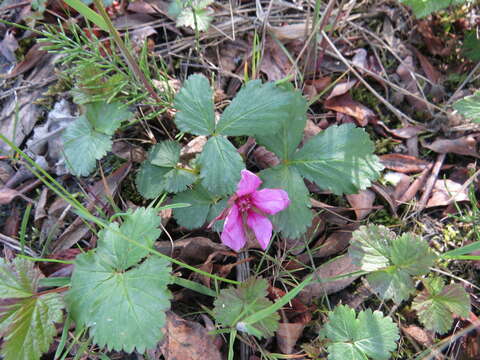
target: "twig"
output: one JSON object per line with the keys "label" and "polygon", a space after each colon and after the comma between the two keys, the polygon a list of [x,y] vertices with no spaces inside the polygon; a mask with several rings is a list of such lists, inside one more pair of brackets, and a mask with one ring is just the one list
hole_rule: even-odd
{"label": "twig", "polygon": [[437,178],[446,156],[446,152],[438,155],[437,159],[434,165],[430,176],[427,181],[425,190],[422,195],[418,204],[417,205],[417,210],[422,211],[425,207],[430,196]]}
{"label": "twig", "polygon": [[474,68],[468,75],[462,83],[457,89],[454,93],[448,100],[446,103],[446,105],[448,105],[455,100],[456,97],[463,87],[468,83],[475,73],[476,72],[480,69],[480,62],[478,62]]}

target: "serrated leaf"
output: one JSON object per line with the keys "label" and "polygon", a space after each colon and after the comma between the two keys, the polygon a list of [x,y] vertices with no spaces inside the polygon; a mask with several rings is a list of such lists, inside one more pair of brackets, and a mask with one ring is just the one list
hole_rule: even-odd
{"label": "serrated leaf", "polygon": [[424,280],[426,289],[421,292],[414,300],[412,304],[412,308],[417,311],[420,322],[428,329],[443,335],[451,329],[454,315],[465,317],[469,316],[471,305],[469,295],[460,284],[452,284],[445,286],[443,279],[436,277]]}
{"label": "serrated leaf", "polygon": [[307,118],[306,116],[307,104],[306,100],[299,91],[295,91],[291,89],[285,89],[284,91],[290,92],[292,96],[292,100],[290,105],[287,110],[287,116],[282,119],[283,121],[279,131],[274,135],[269,134],[264,136],[256,135],[255,137],[258,143],[264,146],[269,150],[273,152],[282,159],[289,160],[292,155],[296,150],[302,139]]}
{"label": "serrated leaf", "polygon": [[271,217],[273,225],[277,231],[281,231],[284,236],[290,238],[296,238],[305,233],[312,220],[313,216],[310,207],[309,193],[302,178],[296,169],[285,165],[282,165],[264,170],[259,174],[264,182],[263,185],[266,188],[277,188],[285,190],[289,194],[290,205],[284,210]]}
{"label": "serrated leaf", "polygon": [[180,144],[174,141],[163,141],[153,146],[149,152],[147,160],[153,165],[164,167],[175,167],[179,161],[181,148]]}
{"label": "serrated leaf", "polygon": [[197,175],[193,173],[186,170],[182,169],[175,168],[166,173],[163,178],[163,183],[162,185],[165,190],[169,192],[176,193],[186,190],[188,186],[194,183],[197,179]]}
{"label": "serrated leaf", "polygon": [[477,35],[476,31],[470,31],[465,37],[464,42],[462,48],[462,50],[465,56],[467,56],[470,60],[475,61],[480,61],[480,40]]}
{"label": "serrated leaf", "polygon": [[7,263],[4,259],[0,259],[0,297],[3,301],[0,310],[0,334],[5,335],[0,353],[6,360],[39,360],[42,354],[48,350],[57,332],[54,323],[62,321],[63,315],[63,301],[59,294],[51,293],[41,295],[37,294],[38,282],[41,275],[40,271],[34,267],[34,263],[20,258],[15,258],[11,263]]}
{"label": "serrated leaf", "polygon": [[170,168],[157,166],[153,165],[147,160],[142,163],[142,164],[136,176],[135,181],[137,189],[142,196],[148,199],[156,198],[160,195],[165,191],[163,179],[163,176],[171,170]]}
{"label": "serrated leaf", "polygon": [[226,205],[226,200],[219,201],[205,189],[201,185],[197,184],[193,189],[177,194],[172,199],[173,203],[187,203],[191,205],[188,207],[174,209],[173,216],[174,214],[175,219],[179,225],[191,230],[203,226],[206,222],[214,219]]}
{"label": "serrated leaf", "polygon": [[147,250],[128,241],[127,239],[131,239],[145,246],[150,248],[161,233],[159,229],[161,220],[155,209],[139,208],[133,212],[129,211],[124,217],[124,222],[120,225],[117,223],[112,223],[106,228],[99,232],[98,248],[97,253],[98,257],[103,257],[105,262],[111,267],[119,271],[125,270],[137,263],[148,254]]}
{"label": "serrated leaf", "polygon": [[64,147],[64,151],[67,163],[73,174],[80,176],[87,176],[93,171],[96,165],[96,160],[103,158],[111,148],[112,142],[110,136],[97,132],[93,128],[85,116],[81,116],[68,126],[62,137]]}
{"label": "serrated leaf", "polygon": [[50,293],[37,297],[33,297],[22,299],[18,304],[18,308],[8,328],[0,354],[4,357],[4,360],[39,360],[42,354],[48,350],[56,334],[56,330],[55,323],[61,322],[63,317],[63,302],[60,294]]}
{"label": "serrated leaf", "polygon": [[165,313],[170,307],[171,295],[167,287],[170,281],[170,269],[168,261],[157,257],[150,257],[141,264],[127,271],[118,272],[99,256],[92,252],[77,256],[71,282],[72,287],[65,297],[72,317],[78,326],[88,326],[92,337],[95,343],[102,347],[106,346],[111,350],[131,352],[135,350],[142,354],[147,349],[153,349],[162,337],[161,329],[165,323]]}
{"label": "serrated leaf", "polygon": [[13,259],[12,263],[8,263],[2,258],[0,258],[0,298],[6,299],[7,298],[21,298],[28,297],[33,295],[38,285],[39,276],[39,272],[33,267],[31,262],[18,258]]}
{"label": "serrated leaf", "polygon": [[366,278],[373,290],[385,299],[393,299],[397,304],[406,299],[415,290],[411,276],[426,274],[435,261],[436,256],[430,249],[427,243],[420,237],[410,233],[406,233],[401,236],[397,237],[384,226],[369,225],[361,227],[353,233],[351,244],[348,250],[353,262],[366,271],[372,271]]}
{"label": "serrated leaf", "polygon": [[391,352],[395,350],[397,346],[396,342],[399,338],[399,332],[397,327],[389,317],[385,317],[380,311],[373,312],[369,309],[360,312],[357,319],[355,310],[343,305],[339,305],[329,315],[329,320],[321,332],[322,336],[327,338],[330,342],[327,346],[328,356],[328,360],[365,360],[369,357],[375,360],[386,360],[390,358]]}
{"label": "serrated leaf", "polygon": [[112,103],[100,102],[86,104],[86,112],[85,116],[92,125],[95,131],[108,135],[113,135],[115,131],[119,128],[122,122],[131,118],[133,114],[129,111],[126,108],[123,104],[116,102]]}
{"label": "serrated leaf", "polygon": [[197,135],[209,135],[213,133],[215,128],[215,119],[213,99],[213,93],[207,78],[199,74],[195,74],[188,77],[183,86],[175,98],[174,107],[178,110],[175,117],[175,122],[177,126],[181,131],[191,133]]}
{"label": "serrated leaf", "polygon": [[421,18],[427,16],[432,13],[454,5],[462,4],[466,2],[466,0],[399,0],[404,4],[411,7],[413,12],[417,18]]}
{"label": "serrated leaf", "polygon": [[249,135],[253,136],[260,135],[267,135],[271,136],[278,131],[283,123],[288,120],[290,115],[289,110],[291,106],[296,104],[294,93],[283,89],[270,82],[262,84],[260,80],[254,80],[247,83],[237,94],[230,104],[223,113],[217,125],[216,130],[217,134],[232,136]]}
{"label": "serrated leaf", "polygon": [[203,150],[198,159],[197,163],[201,166],[200,175],[202,181],[202,185],[209,191],[215,195],[221,196],[233,193],[241,177],[240,173],[245,167],[244,163],[236,148],[224,136],[213,136],[206,143]]}
{"label": "serrated leaf", "polygon": [[198,31],[204,31],[208,30],[209,25],[213,19],[212,15],[212,11],[209,9],[200,9],[184,8],[176,19],[176,24],[178,27],[183,26],[189,27],[193,29],[198,29]]}
{"label": "serrated leaf", "polygon": [[475,122],[480,122],[480,91],[476,91],[473,95],[465,97],[457,102],[453,105],[454,109],[458,111],[462,115],[467,118],[471,119]]}
{"label": "serrated leaf", "polygon": [[371,182],[378,178],[383,167],[380,163],[378,157],[373,154],[374,146],[368,135],[363,129],[357,128],[352,124],[337,126],[332,126],[310,139],[293,157],[291,164],[297,168],[301,175],[314,182],[321,188],[331,190],[334,194],[355,193],[370,186]]}
{"label": "serrated leaf", "polygon": [[[231,327],[242,327],[242,320],[270,306],[272,302],[266,298],[268,285],[267,280],[260,278],[250,278],[245,283],[240,284],[238,288],[230,288],[221,290],[220,294],[214,303],[214,307],[213,311],[216,321],[224,326]],[[278,328],[280,316],[276,312],[258,322],[253,324],[249,324],[253,329],[247,327],[243,328],[250,334],[260,338],[265,337],[271,337]]]}

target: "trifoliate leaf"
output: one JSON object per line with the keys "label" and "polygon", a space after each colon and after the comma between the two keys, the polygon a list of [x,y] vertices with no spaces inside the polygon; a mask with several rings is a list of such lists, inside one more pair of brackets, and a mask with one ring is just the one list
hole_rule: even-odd
{"label": "trifoliate leaf", "polygon": [[267,280],[260,278],[250,278],[236,289],[230,288],[221,290],[219,297],[214,301],[214,316],[217,322],[228,327],[236,327],[246,331],[250,334],[260,338],[265,337],[265,338],[273,336],[278,327],[280,317],[276,312],[256,323],[250,324],[253,329],[245,328],[242,327],[242,320],[272,305],[272,302],[266,298],[268,285]]}
{"label": "trifoliate leaf", "polygon": [[284,236],[290,238],[296,238],[305,233],[312,220],[313,216],[310,207],[309,193],[302,178],[296,169],[285,165],[282,165],[264,170],[259,174],[264,182],[263,185],[266,188],[277,188],[285,190],[289,194],[290,205],[284,210],[271,217],[275,230],[281,231]]}
{"label": "trifoliate leaf", "polygon": [[147,160],[152,164],[157,166],[164,167],[175,167],[179,161],[181,148],[180,144],[174,141],[162,141],[154,146],[149,152]]}
{"label": "trifoliate leaf", "polygon": [[436,276],[435,278],[425,279],[424,281],[426,289],[421,292],[413,301],[412,308],[417,311],[420,322],[428,329],[436,332],[443,335],[451,329],[454,315],[465,317],[469,316],[471,305],[469,295],[460,284],[452,284],[445,286],[444,280]]}
{"label": "trifoliate leaf", "polygon": [[150,249],[155,241],[159,236],[161,232],[159,228],[161,221],[155,209],[139,208],[133,212],[129,211],[124,217],[124,222],[120,225],[117,223],[112,223],[106,228],[99,232],[97,255],[104,258],[108,265],[119,271],[123,271],[136,264],[148,254],[148,250],[137,245],[126,239],[131,239]]}
{"label": "trifoliate leaf", "polygon": [[383,226],[372,225],[368,227],[362,226],[353,233],[351,244],[349,248],[349,254],[353,262],[366,271],[373,271],[366,277],[372,289],[385,299],[393,299],[397,304],[407,299],[415,289],[411,276],[426,274],[435,261],[436,256],[430,249],[427,243],[421,237],[408,233],[395,237],[393,233]]}
{"label": "trifoliate leaf", "polygon": [[162,336],[161,328],[165,325],[165,311],[169,309],[171,295],[167,287],[170,281],[170,269],[168,261],[158,257],[151,256],[139,264],[148,251],[129,242],[125,236],[147,247],[151,248],[159,232],[156,228],[160,222],[160,218],[154,218],[155,210],[139,208],[133,213],[129,213],[122,225],[112,224],[104,231],[99,233],[98,249],[77,256],[71,282],[71,288],[65,297],[72,317],[78,326],[87,326],[95,343],[113,350],[131,352],[135,350],[142,353],[147,349],[154,348]]}
{"label": "trifoliate leaf", "polygon": [[61,322],[63,318],[63,309],[64,305],[61,296],[55,292],[36,297],[25,298],[19,301],[14,315],[8,328],[0,354],[4,357],[4,360],[39,360],[42,354],[48,351],[53,340],[57,332],[54,324]]}
{"label": "trifoliate leaf", "polygon": [[212,0],[175,0],[169,5],[168,12],[169,15],[177,19],[176,26],[188,26],[195,30],[203,31],[207,30],[213,18],[210,9],[204,9],[214,1]]}
{"label": "trifoliate leaf", "polygon": [[61,322],[63,317],[63,302],[61,296],[55,293],[37,295],[38,284],[41,273],[34,267],[34,263],[17,257],[11,264],[0,258],[0,299],[3,303],[0,313],[0,336],[4,335],[3,343],[0,354],[6,360],[39,360],[42,354],[48,350],[56,333],[55,323]]}
{"label": "trifoliate leaf", "polygon": [[93,127],[95,131],[108,135],[113,135],[115,131],[119,128],[122,122],[131,118],[133,114],[129,111],[126,108],[123,104],[116,102],[114,103],[98,102],[86,104],[86,117]]}
{"label": "trifoliate leaf", "polygon": [[301,175],[314,182],[321,188],[331,190],[334,194],[355,193],[360,189],[364,189],[370,185],[372,181],[378,178],[383,167],[380,163],[378,157],[373,154],[374,146],[368,135],[363,129],[357,128],[352,124],[337,126],[332,126],[312,138],[293,156],[292,165],[296,167]]}
{"label": "trifoliate leaf", "polygon": [[480,38],[478,38],[476,31],[470,31],[465,37],[462,49],[463,52],[466,57],[473,61],[480,61]]}
{"label": "trifoliate leaf", "polygon": [[191,133],[197,135],[209,135],[213,133],[215,128],[215,119],[213,99],[213,93],[207,78],[199,74],[195,74],[188,77],[183,86],[175,98],[174,106],[178,110],[175,117],[175,122],[177,126],[181,131]]}
{"label": "trifoliate leaf", "polygon": [[163,182],[162,187],[168,192],[177,193],[186,190],[188,186],[194,183],[197,179],[197,175],[187,170],[179,168],[175,168],[166,173],[163,178]]}
{"label": "trifoliate leaf", "polygon": [[165,313],[170,307],[171,295],[167,287],[170,281],[170,269],[168,261],[157,257],[150,257],[142,263],[133,268],[126,271],[119,271],[108,264],[112,259],[106,259],[92,252],[77,256],[71,282],[72,287],[65,297],[72,316],[78,326],[88,326],[94,342],[102,347],[106,346],[111,350],[131,352],[135,350],[142,353],[147,349],[153,349],[162,337],[161,329],[165,324]]}
{"label": "trifoliate leaf", "polygon": [[467,1],[465,0],[400,0],[400,2],[406,5],[411,7],[413,12],[417,18],[421,18],[427,16],[432,13],[454,5],[463,4]]}
{"label": "trifoliate leaf", "polygon": [[200,176],[202,179],[202,184],[207,190],[216,195],[220,196],[230,194],[234,192],[241,176],[240,171],[245,168],[243,161],[236,148],[224,136],[212,136],[207,142],[203,150],[198,159],[198,163],[201,167]]}
{"label": "trifoliate leaf", "polygon": [[144,198],[151,199],[155,198],[159,196],[165,191],[163,178],[171,169],[166,167],[162,167],[153,165],[147,160],[142,163],[142,164],[136,176],[135,181],[137,188],[139,192]]}
{"label": "trifoliate leaf", "polygon": [[373,312],[369,309],[360,312],[357,319],[354,309],[344,305],[338,305],[329,315],[329,321],[321,331],[321,335],[330,341],[327,346],[328,356],[328,360],[366,360],[367,357],[376,360],[386,360],[390,358],[391,354],[397,347],[396,341],[399,339],[399,332],[397,327],[389,317],[385,317],[380,311]]}
{"label": "trifoliate leaf", "polygon": [[85,176],[90,174],[94,169],[96,165],[96,161],[102,158],[111,149],[112,143],[110,136],[95,131],[85,116],[81,116],[68,126],[62,137],[66,161],[73,174],[80,176]]}
{"label": "trifoliate leaf", "polygon": [[458,111],[462,115],[467,118],[471,119],[475,122],[480,122],[480,91],[476,91],[473,95],[465,97],[457,102],[453,105],[454,109]]}
{"label": "trifoliate leaf", "polygon": [[217,125],[216,130],[217,133],[230,136],[249,135],[253,136],[260,135],[266,135],[271,136],[278,131],[283,123],[288,120],[291,115],[289,109],[293,106],[297,106],[295,93],[287,91],[270,82],[262,84],[260,80],[254,80],[247,83],[238,93],[223,113]]}
{"label": "trifoliate leaf", "polygon": [[210,193],[200,185],[198,183],[193,189],[177,194],[172,199],[173,203],[187,203],[191,205],[188,207],[174,209],[173,214],[178,224],[188,229],[195,229],[200,227],[220,214],[221,210],[226,206],[226,201],[219,201]]}
{"label": "trifoliate leaf", "polygon": [[288,116],[284,117],[279,131],[274,135],[271,134],[263,136],[256,135],[255,137],[258,143],[264,146],[269,150],[273,152],[282,159],[289,160],[292,155],[296,150],[302,139],[307,118],[306,116],[307,102],[300,92],[292,89],[283,90],[292,93],[292,100],[287,112]]}

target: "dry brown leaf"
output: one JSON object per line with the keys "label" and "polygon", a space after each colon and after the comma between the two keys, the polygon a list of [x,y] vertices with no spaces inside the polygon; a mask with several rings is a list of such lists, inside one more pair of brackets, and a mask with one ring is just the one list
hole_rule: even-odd
{"label": "dry brown leaf", "polygon": [[202,151],[207,141],[207,137],[205,136],[198,136],[193,139],[189,141],[186,145],[182,147],[180,154],[180,155],[183,160],[187,160],[192,158]]}
{"label": "dry brown leaf", "polygon": [[[268,26],[268,30],[272,32],[279,41],[286,42],[305,38],[308,34],[310,30],[307,30],[307,26],[306,21],[302,23],[294,24],[290,24],[278,27],[272,26]],[[311,28],[311,23],[310,26]]]}
{"label": "dry brown leaf", "polygon": [[7,30],[7,31],[3,39],[0,43],[0,54],[2,54],[10,63],[14,63],[16,60],[15,51],[18,49],[19,45],[16,39],[14,34],[11,30]]}
{"label": "dry brown leaf", "polygon": [[[192,237],[179,240],[173,241],[173,249],[171,241],[160,241],[155,244],[157,250],[162,253],[180,259],[185,262],[191,264],[199,264],[204,263],[211,254],[215,252],[223,252],[228,251],[228,248],[222,244],[213,242],[211,239],[204,237]],[[234,252],[230,253],[235,256]]]}
{"label": "dry brown leaf", "polygon": [[451,55],[452,47],[452,43],[445,44],[440,38],[435,35],[432,29],[431,22],[427,20],[418,21],[417,28],[418,32],[421,34],[425,41],[425,45],[432,55],[447,56]]}
{"label": "dry brown leaf", "polygon": [[344,94],[333,98],[329,97],[324,103],[325,108],[348,115],[354,118],[357,124],[362,127],[366,126],[369,122],[374,120],[377,117],[374,112],[365,106],[351,98],[350,94]]}
{"label": "dry brown leaf", "polygon": [[162,330],[164,337],[159,346],[159,348],[165,359],[174,360],[222,360],[222,356],[214,342],[214,337],[208,334],[207,329],[197,322],[189,321],[182,318],[169,310],[166,318],[167,322],[165,327]]}
{"label": "dry brown leaf", "polygon": [[435,68],[426,57],[419,52],[416,48],[412,47],[413,50],[415,54],[419,60],[422,68],[426,76],[431,82],[435,84],[439,84],[441,81],[442,77],[441,73],[437,70]]}
{"label": "dry brown leaf", "polygon": [[347,229],[336,231],[329,235],[325,241],[317,243],[313,246],[313,250],[312,257],[317,258],[327,257],[338,253],[346,249],[348,246],[352,237],[352,233],[359,225],[355,225]]}
{"label": "dry brown leaf", "polygon": [[402,173],[417,173],[422,171],[429,166],[429,162],[422,160],[412,156],[401,154],[396,153],[392,154],[381,155],[380,158],[381,163],[388,169],[396,171]]}
{"label": "dry brown leaf", "polygon": [[357,219],[358,220],[364,219],[373,209],[372,207],[376,197],[374,192],[370,190],[366,189],[361,191],[357,194],[352,194],[346,195],[347,200],[354,209]]}
{"label": "dry brown leaf", "polygon": [[295,346],[298,340],[302,334],[306,324],[301,322],[295,323],[280,323],[276,335],[277,344],[282,354],[292,354]]}
{"label": "dry brown leaf", "polygon": [[477,146],[477,141],[473,136],[469,135],[455,139],[439,139],[430,144],[421,144],[425,147],[438,153],[452,153],[461,155],[465,155],[480,158],[476,148]]}
{"label": "dry brown leaf", "polygon": [[341,82],[336,85],[335,86],[330,94],[327,99],[328,100],[345,94],[352,88],[357,84],[358,80],[352,80],[348,81],[345,81]]}
{"label": "dry brown leaf", "polygon": [[265,49],[260,68],[261,71],[266,74],[269,81],[276,81],[284,78],[291,72],[292,68],[292,64],[289,58],[283,49],[269,36],[265,44]]}
{"label": "dry brown leaf", "polygon": [[330,278],[360,270],[359,266],[353,264],[350,257],[347,255],[338,257],[320,266],[315,272],[317,281],[315,281],[308,285],[300,292],[299,296],[300,300],[307,304],[311,303],[313,299],[323,297],[339,291],[345,288],[358,278],[358,275],[340,279],[338,280],[327,280]]}
{"label": "dry brown leaf", "polygon": [[145,150],[142,147],[134,145],[126,141],[115,141],[112,146],[112,153],[121,158],[127,161],[130,161],[136,163],[141,163],[145,160],[147,155]]}
{"label": "dry brown leaf", "polygon": [[256,164],[260,169],[263,169],[273,167],[279,164],[280,162],[279,158],[272,152],[268,150],[264,147],[263,146],[259,146],[254,150],[252,154]]}
{"label": "dry brown leaf", "polygon": [[447,179],[445,180],[438,180],[436,181],[430,197],[427,203],[427,207],[432,207],[449,205],[454,201],[458,202],[463,201],[468,201],[468,189],[463,187],[463,185]]}
{"label": "dry brown leaf", "polygon": [[29,50],[22,61],[17,64],[9,74],[4,75],[0,75],[0,78],[10,79],[15,77],[31,69],[42,60],[47,53],[47,51],[41,49],[41,47],[47,45],[43,43],[37,43]]}
{"label": "dry brown leaf", "polygon": [[402,326],[401,328],[404,333],[412,338],[420,344],[427,347],[431,346],[433,343],[433,336],[424,329],[419,327],[415,325],[410,325],[408,326]]}

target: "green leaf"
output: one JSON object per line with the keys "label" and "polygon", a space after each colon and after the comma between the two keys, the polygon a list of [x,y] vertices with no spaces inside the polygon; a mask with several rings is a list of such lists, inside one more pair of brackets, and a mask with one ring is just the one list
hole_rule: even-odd
{"label": "green leaf", "polygon": [[78,326],[88,326],[95,343],[102,347],[106,346],[111,350],[131,352],[135,350],[142,353],[147,349],[153,349],[162,337],[161,329],[165,324],[165,313],[170,307],[171,295],[167,288],[170,281],[170,269],[168,261],[157,257],[150,257],[141,264],[127,271],[119,272],[114,268],[108,265],[109,261],[104,261],[101,256],[89,252],[78,256],[75,262],[75,269],[72,276],[72,286],[65,298],[68,304],[72,317]]}
{"label": "green leaf", "polygon": [[192,205],[188,207],[174,209],[173,216],[174,214],[175,219],[179,225],[191,230],[194,229],[199,228],[204,225],[206,221],[211,221],[226,207],[226,200],[220,201],[217,199],[205,189],[201,185],[197,184],[193,189],[175,195],[172,200],[173,203],[188,203]]}
{"label": "green leaf", "polygon": [[179,161],[181,148],[180,144],[174,141],[163,141],[153,146],[149,152],[147,160],[152,164],[157,166],[164,167],[175,167]]}
{"label": "green leaf", "polygon": [[476,31],[471,31],[465,36],[464,43],[462,48],[464,55],[470,59],[472,61],[480,61],[480,40],[477,36],[477,35]]}
{"label": "green leaf", "polygon": [[327,346],[328,356],[328,360],[365,360],[369,357],[375,360],[386,360],[390,358],[391,354],[397,347],[396,343],[399,338],[399,332],[397,327],[389,317],[385,317],[380,311],[373,312],[369,309],[360,312],[357,318],[354,310],[345,305],[338,305],[329,315],[329,321],[321,331],[321,335],[330,341]]}
{"label": "green leaf", "polygon": [[411,276],[427,274],[437,257],[430,249],[427,243],[420,237],[410,233],[406,233],[401,236],[397,237],[384,226],[369,225],[361,227],[353,233],[351,244],[348,250],[354,264],[359,265],[364,271],[373,271],[366,277],[372,289],[385,299],[393,299],[397,304],[407,299],[415,289]]}
{"label": "green leaf", "polygon": [[398,0],[402,3],[406,5],[411,7],[413,12],[417,18],[421,18],[427,16],[432,13],[441,10],[450,6],[462,4],[466,3],[467,0]]}
{"label": "green leaf", "polygon": [[119,226],[119,223],[112,223],[106,228],[99,232],[98,248],[97,253],[98,257],[103,257],[105,262],[110,266],[118,271],[122,271],[127,269],[137,263],[148,254],[147,250],[136,245],[126,239],[132,239],[143,245],[151,248],[155,240],[160,236],[161,232],[159,228],[161,220],[155,209],[138,208],[133,213],[131,210],[125,215],[123,224]]}
{"label": "green leaf", "polygon": [[63,317],[63,302],[60,294],[52,293],[40,295],[36,294],[41,273],[34,267],[34,263],[16,257],[11,264],[0,258],[0,298],[3,302],[0,312],[0,336],[5,335],[0,353],[6,360],[39,360],[42,354],[48,350],[56,333],[55,323],[61,322]]}
{"label": "green leaf", "polygon": [[271,136],[278,131],[283,123],[288,120],[290,115],[289,108],[296,105],[295,97],[295,93],[287,91],[270,82],[262,84],[260,80],[254,80],[247,83],[238,93],[223,113],[220,120],[217,125],[216,132],[219,134],[231,136],[249,135],[253,136],[260,135],[266,135]]}
{"label": "green leaf", "polygon": [[451,284],[446,286],[442,278],[438,277],[423,280],[426,288],[413,300],[412,308],[417,311],[420,322],[429,330],[442,334],[446,333],[452,328],[454,314],[465,318],[469,316],[471,305],[469,295],[460,284]]}
{"label": "green leaf", "polygon": [[310,207],[309,193],[301,176],[295,168],[284,165],[274,167],[264,170],[259,174],[264,182],[262,187],[269,188],[277,188],[285,190],[289,194],[290,204],[286,209],[271,217],[275,230],[281,231],[284,236],[290,238],[296,238],[305,233],[312,220],[313,216]]}
{"label": "green leaf", "polygon": [[276,312],[256,323],[250,324],[250,327],[244,326],[242,320],[272,305],[272,302],[266,298],[268,285],[267,281],[262,278],[251,278],[239,285],[238,289],[230,288],[221,290],[220,294],[214,303],[214,307],[213,311],[216,321],[224,326],[231,327],[236,327],[240,330],[260,338],[265,337],[265,338],[273,336],[278,327],[280,317]]}
{"label": "green leaf", "polygon": [[96,132],[85,116],[81,116],[70,125],[66,129],[62,137],[64,147],[64,151],[67,163],[73,174],[80,176],[87,176],[93,171],[96,165],[96,160],[103,158],[111,148],[112,142],[110,136]]}
{"label": "green leaf", "polygon": [[306,100],[299,91],[294,91],[290,89],[285,90],[291,92],[292,98],[291,104],[286,110],[287,116],[282,119],[280,130],[274,135],[271,134],[262,136],[256,135],[255,137],[258,143],[264,146],[269,150],[273,152],[282,159],[289,160],[299,145],[302,139],[307,118],[306,116],[307,104]]}
{"label": "green leaf", "polygon": [[165,191],[163,179],[164,175],[168,173],[171,169],[166,167],[162,167],[153,165],[147,160],[142,163],[142,164],[136,176],[135,183],[136,183],[137,189],[142,196],[148,199],[152,199],[158,197]]}
{"label": "green leaf", "polygon": [[216,195],[220,196],[230,194],[234,192],[241,177],[240,171],[245,168],[243,161],[236,148],[223,136],[213,136],[206,143],[203,150],[198,159],[198,163],[201,167],[200,176],[202,179],[202,184],[207,190]]}
{"label": "green leaf", "polygon": [[356,127],[352,124],[337,126],[332,126],[310,139],[293,157],[291,164],[297,168],[301,175],[314,182],[321,188],[331,190],[334,194],[351,193],[357,193],[359,189],[364,189],[371,185],[371,181],[378,178],[383,167],[380,163],[378,157],[373,154],[374,145],[364,130]]}
{"label": "green leaf", "polygon": [[78,326],[87,326],[94,341],[101,347],[106,346],[111,350],[131,352],[135,350],[142,353],[147,349],[154,348],[162,336],[161,330],[165,323],[165,311],[169,309],[171,295],[167,287],[171,280],[169,262],[162,258],[151,256],[140,262],[147,255],[148,251],[129,242],[125,237],[151,248],[160,231],[156,230],[160,223],[160,218],[155,215],[155,210],[140,208],[133,213],[127,214],[126,219],[122,225],[112,224],[104,231],[100,232],[97,250],[77,256],[71,280],[71,288],[65,296],[72,317]]}
{"label": "green leaf", "polygon": [[129,111],[126,108],[123,104],[117,102],[113,103],[97,102],[86,104],[86,117],[93,127],[95,131],[108,135],[113,135],[115,131],[119,128],[122,122],[131,118],[133,114]]}
{"label": "green leaf", "polygon": [[169,5],[168,14],[177,19],[176,24],[178,26],[187,26],[200,31],[206,31],[208,28],[213,18],[210,9],[204,9],[214,1],[212,0],[187,0],[183,1],[179,0],[175,0]]}
{"label": "green leaf", "polygon": [[194,183],[197,179],[197,175],[189,171],[183,169],[175,168],[166,173],[163,178],[163,183],[162,185],[165,190],[169,192],[176,193],[186,190],[188,186]]}
{"label": "green leaf", "polygon": [[452,107],[459,112],[463,116],[471,119],[475,122],[480,122],[480,91],[476,91],[473,95],[468,96],[456,102]]}
{"label": "green leaf", "polygon": [[175,98],[174,107],[178,110],[175,117],[175,122],[177,126],[181,131],[191,133],[197,135],[209,135],[213,133],[215,128],[215,119],[213,99],[213,93],[207,78],[199,74],[195,74],[188,77],[183,86]]}

